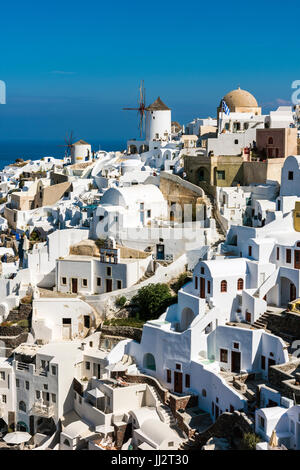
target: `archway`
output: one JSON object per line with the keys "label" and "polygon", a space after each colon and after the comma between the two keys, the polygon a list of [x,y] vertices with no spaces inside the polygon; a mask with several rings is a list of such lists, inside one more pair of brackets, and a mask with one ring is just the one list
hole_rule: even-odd
{"label": "archway", "polygon": [[193,311],[189,307],[185,307],[182,311],[181,316],[181,321],[180,323],[181,331],[184,331],[189,328],[191,324],[195,317],[195,315]]}
{"label": "archway", "polygon": [[18,421],[17,426],[17,431],[28,432],[29,432],[29,430],[27,424],[21,421]]}
{"label": "archway", "polygon": [[198,170],[197,175],[198,173],[198,180],[199,182],[206,181],[208,183],[210,183],[209,179],[208,181],[208,176],[209,174],[206,168],[204,167],[200,167]]}
{"label": "archway", "polygon": [[285,277],[280,277],[280,306],[285,307],[287,307],[288,303],[297,298],[297,290],[295,284],[289,279]]}
{"label": "archway", "polygon": [[137,148],[135,145],[130,145],[129,148],[129,154],[136,154],[138,153]]}
{"label": "archway", "polygon": [[156,371],[156,364],[154,356],[150,353],[146,353],[144,356],[143,363],[143,367],[150,370]]}

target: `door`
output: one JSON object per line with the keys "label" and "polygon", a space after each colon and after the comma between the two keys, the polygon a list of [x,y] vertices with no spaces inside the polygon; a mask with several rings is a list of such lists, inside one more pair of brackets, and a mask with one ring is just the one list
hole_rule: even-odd
{"label": "door", "polygon": [[300,250],[295,250],[294,253],[294,268],[296,269],[300,269]]}
{"label": "door", "polygon": [[72,278],[71,282],[72,284],[72,293],[77,293],[78,291],[78,279],[76,278]]}
{"label": "door", "polygon": [[269,358],[268,361],[268,367],[270,367],[276,364],[275,360],[271,358]]}
{"label": "door", "polygon": [[165,248],[164,245],[160,244],[157,244],[156,247],[156,256],[158,260],[164,260],[165,256],[165,250],[164,252]]}
{"label": "door", "polygon": [[180,372],[175,371],[174,374],[174,392],[178,393],[182,393],[182,373]]}
{"label": "door", "polygon": [[234,372],[239,373],[240,371],[240,357],[241,353],[236,351],[232,351],[231,358],[231,371]]}
{"label": "door", "polygon": [[100,379],[100,364],[94,363],[93,366],[93,376],[94,376],[98,379]]}
{"label": "door", "polygon": [[251,313],[247,311],[246,312],[246,322],[251,323]]}
{"label": "door", "polygon": [[106,292],[111,292],[112,290],[112,279],[106,279]]}
{"label": "door", "polygon": [[200,298],[205,298],[205,278],[200,277]]}
{"label": "door", "polygon": [[63,318],[62,325],[62,336],[64,340],[68,340],[72,339],[72,322],[71,318]]}
{"label": "door", "polygon": [[294,284],[292,282],[290,285],[290,301],[292,301],[296,299],[296,288]]}

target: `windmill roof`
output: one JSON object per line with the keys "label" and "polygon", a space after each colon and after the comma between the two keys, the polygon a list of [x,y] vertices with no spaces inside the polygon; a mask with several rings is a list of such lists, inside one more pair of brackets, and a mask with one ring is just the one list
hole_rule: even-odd
{"label": "windmill roof", "polygon": [[82,140],[80,140],[76,142],[72,144],[74,145],[89,145],[87,142],[81,139]]}
{"label": "windmill roof", "polygon": [[160,98],[159,96],[153,103],[146,108],[148,110],[155,110],[153,111],[160,110],[170,110],[170,108],[165,105]]}

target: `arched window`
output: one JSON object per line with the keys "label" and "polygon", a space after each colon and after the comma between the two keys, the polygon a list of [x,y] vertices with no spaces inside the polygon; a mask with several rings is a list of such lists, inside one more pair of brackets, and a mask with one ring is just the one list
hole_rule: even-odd
{"label": "arched window", "polygon": [[144,356],[143,363],[143,367],[150,370],[156,371],[156,365],[154,356],[150,353],[146,353]]}
{"label": "arched window", "polygon": [[268,142],[269,145],[272,145],[273,143],[273,138],[271,137],[269,137]]}
{"label": "arched window", "polygon": [[227,282],[226,280],[222,280],[221,283],[221,292],[227,292]]}
{"label": "arched window", "polygon": [[20,401],[19,404],[19,411],[26,412],[26,405],[24,401]]}
{"label": "arched window", "polygon": [[300,242],[297,242],[297,245],[295,246],[300,247]]}
{"label": "arched window", "polygon": [[206,390],[204,389],[202,389],[202,396],[205,397],[207,396]]}
{"label": "arched window", "polygon": [[237,285],[237,289],[239,290],[243,290],[244,284],[244,282],[242,278],[240,278],[239,280],[238,278]]}

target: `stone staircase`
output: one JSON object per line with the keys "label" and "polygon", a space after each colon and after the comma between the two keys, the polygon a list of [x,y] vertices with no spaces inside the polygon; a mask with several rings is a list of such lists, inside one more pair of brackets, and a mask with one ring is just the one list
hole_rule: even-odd
{"label": "stone staircase", "polygon": [[254,327],[258,329],[263,329],[268,332],[270,331],[267,329],[268,322],[270,315],[268,312],[264,312],[253,324],[253,328]]}
{"label": "stone staircase", "polygon": [[163,422],[171,427],[176,425],[176,421],[169,407],[163,403],[154,386],[150,385],[149,386],[149,387],[156,401],[156,405],[158,409],[158,413],[160,416]]}

